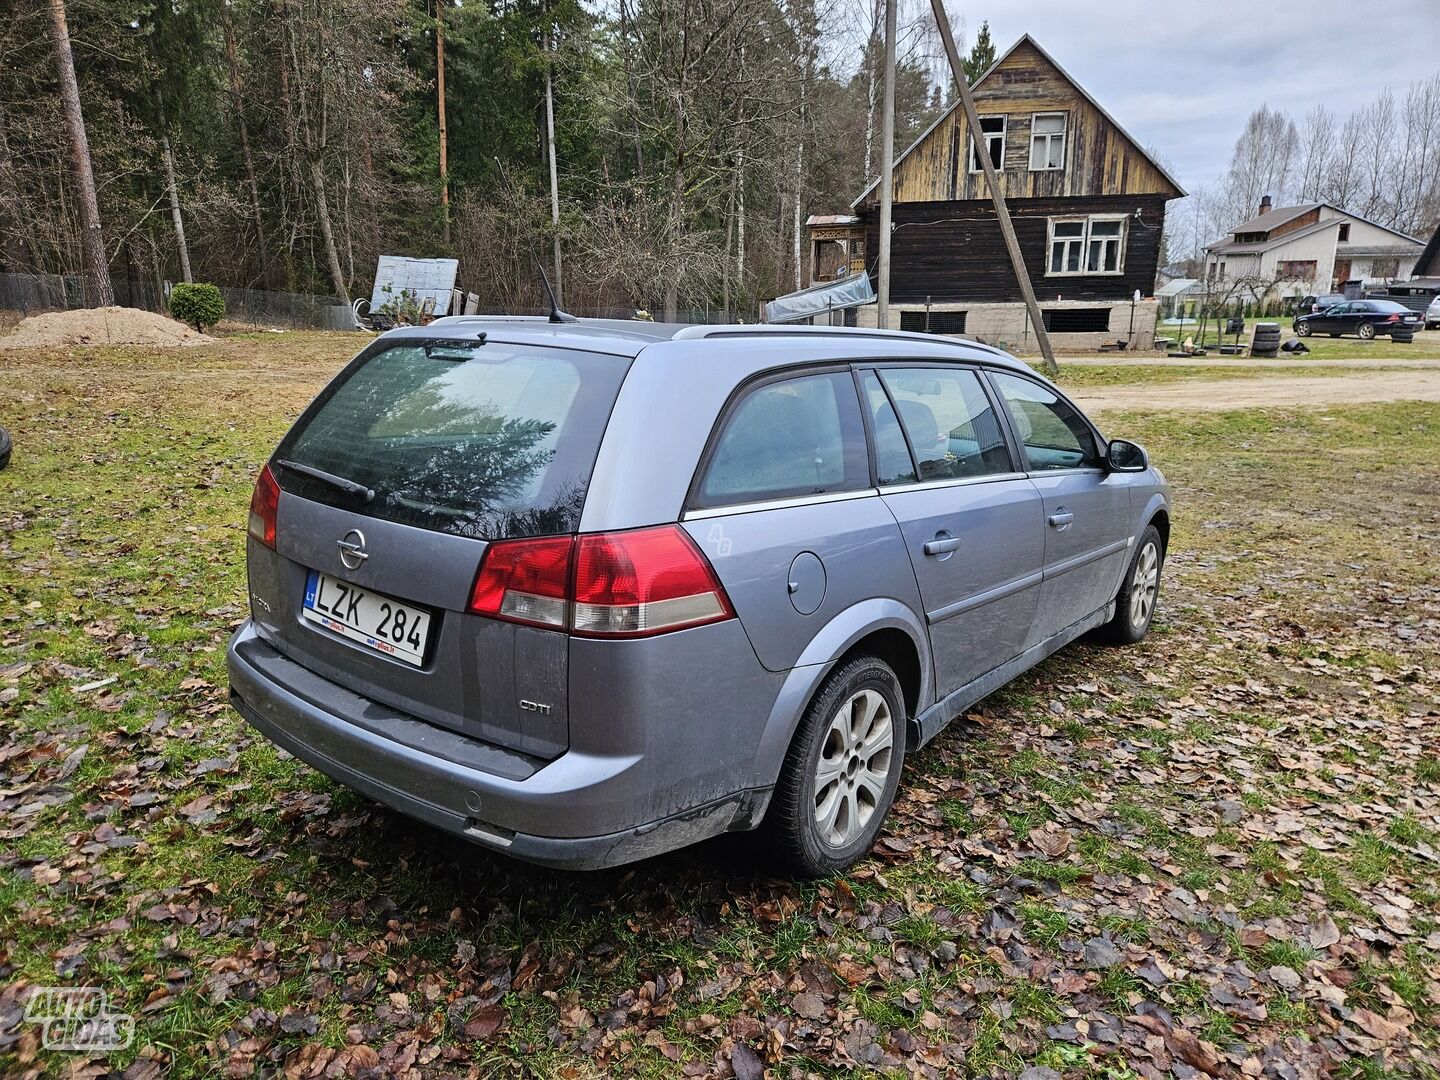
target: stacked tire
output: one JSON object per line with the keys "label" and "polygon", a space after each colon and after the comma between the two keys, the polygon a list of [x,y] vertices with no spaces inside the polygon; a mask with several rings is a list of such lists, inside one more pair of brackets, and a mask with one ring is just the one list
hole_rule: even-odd
{"label": "stacked tire", "polygon": [[1414,330],[1408,327],[1394,330],[1391,335],[1391,340],[1398,343],[1412,343],[1414,339]]}
{"label": "stacked tire", "polygon": [[1278,323],[1268,322],[1261,322],[1256,324],[1252,339],[1251,350],[1251,356],[1272,357],[1278,355],[1281,339],[1281,328]]}

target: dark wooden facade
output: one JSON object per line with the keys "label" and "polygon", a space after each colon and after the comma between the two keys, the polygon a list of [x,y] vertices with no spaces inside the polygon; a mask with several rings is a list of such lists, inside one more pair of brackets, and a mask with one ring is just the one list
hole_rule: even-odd
{"label": "dark wooden facade", "polygon": [[[1144,297],[1153,294],[1166,198],[1154,194],[1015,200],[1007,203],[1038,300],[1129,300],[1138,289]],[[1000,303],[1018,300],[1020,293],[990,200],[896,203],[893,210],[891,299],[895,303],[954,302]],[[1122,272],[1118,274],[1047,276],[1049,218],[1089,215],[1126,215]],[[867,250],[878,251],[878,215],[867,217]]]}
{"label": "dark wooden facade", "polygon": [[[979,117],[1006,118],[1001,183],[1038,300],[1122,301],[1153,294],[1166,202],[1184,195],[1177,183],[1026,34],[973,86]],[[1021,300],[982,172],[971,172],[964,112],[955,106],[901,156],[894,167],[891,300],[900,304],[947,303],[1009,303]],[[1120,273],[1050,274],[1051,220],[1093,217],[1124,220]],[[1039,151],[1032,161],[1032,140],[1037,116],[1064,117],[1063,155],[1057,168]],[[878,187],[875,183],[857,200],[854,209],[866,228],[866,253],[878,252]]]}

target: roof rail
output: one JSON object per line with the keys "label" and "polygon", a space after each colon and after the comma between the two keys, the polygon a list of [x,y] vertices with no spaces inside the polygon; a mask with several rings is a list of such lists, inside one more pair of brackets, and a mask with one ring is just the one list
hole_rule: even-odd
{"label": "roof rail", "polygon": [[859,328],[821,327],[797,325],[757,324],[734,325],[693,325],[684,327],[674,334],[673,340],[689,340],[728,337],[797,335],[802,336],[859,338],[914,341],[953,346],[959,348],[974,348],[1001,355],[1006,355],[1002,349],[976,340],[905,331]]}

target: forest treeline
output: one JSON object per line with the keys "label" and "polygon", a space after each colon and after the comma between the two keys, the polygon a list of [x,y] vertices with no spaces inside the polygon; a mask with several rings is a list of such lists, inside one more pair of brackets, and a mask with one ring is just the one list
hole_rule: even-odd
{"label": "forest treeline", "polygon": [[[187,280],[346,297],[368,295],[378,254],[459,257],[462,284],[493,310],[533,306],[540,301],[533,261],[554,262],[558,239],[566,302],[574,307],[645,307],[659,313],[706,305],[746,314],[758,298],[791,290],[802,280],[804,214],[845,208],[878,164],[879,45],[871,3],[846,8],[812,0],[617,0],[618,6],[587,6],[572,0],[189,0],[4,0],[0,46],[0,261],[7,270],[76,274],[85,264],[85,201],[65,120],[66,88],[57,68],[57,18],[65,24],[88,142],[104,256],[112,277],[152,282]],[[923,19],[907,19],[897,89],[897,145],[905,145],[945,107],[945,81],[927,56]],[[987,30],[976,39],[970,62],[981,69],[995,57]]]}

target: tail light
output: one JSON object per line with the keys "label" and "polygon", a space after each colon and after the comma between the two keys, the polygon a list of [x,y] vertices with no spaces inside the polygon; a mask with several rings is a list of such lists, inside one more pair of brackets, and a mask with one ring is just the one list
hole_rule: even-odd
{"label": "tail light", "polygon": [[533,625],[556,628],[566,627],[573,539],[567,536],[496,542],[487,548],[473,588],[469,608],[470,612]]}
{"label": "tail light", "polygon": [[1401,321],[1401,316],[1398,314],[1391,314],[1385,321],[1388,323],[1395,323]]}
{"label": "tail light", "polygon": [[276,530],[277,512],[280,490],[272,471],[267,463],[258,476],[250,505],[248,524],[248,534],[271,549],[276,548]]}
{"label": "tail light", "polygon": [[473,613],[595,637],[643,637],[731,618],[735,612],[705,556],[678,526],[668,525],[631,531],[497,542],[488,547],[476,579],[469,608]]}
{"label": "tail light", "polygon": [[675,524],[634,531],[585,535],[578,538],[572,628],[575,633],[590,636],[645,636],[733,617],[728,599],[707,560],[687,534]]}

